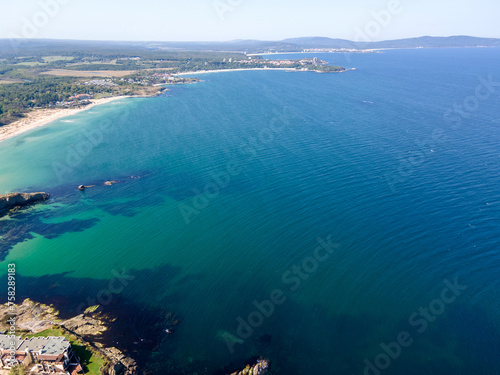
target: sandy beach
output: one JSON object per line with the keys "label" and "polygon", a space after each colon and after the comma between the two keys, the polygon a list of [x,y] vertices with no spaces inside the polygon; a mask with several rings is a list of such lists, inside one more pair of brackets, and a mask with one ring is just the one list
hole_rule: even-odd
{"label": "sandy beach", "polygon": [[37,109],[27,113],[25,117],[13,123],[0,127],[0,142],[4,141],[33,129],[46,125],[58,119],[79,113],[80,112],[88,110],[98,105],[105,104],[120,99],[127,98],[130,96],[116,96],[118,97],[113,97],[91,100],[91,104],[84,107],[78,108],[41,109]]}

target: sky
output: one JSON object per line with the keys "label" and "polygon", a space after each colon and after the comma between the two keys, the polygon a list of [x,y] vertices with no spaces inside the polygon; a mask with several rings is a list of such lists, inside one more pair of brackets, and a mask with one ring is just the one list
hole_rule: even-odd
{"label": "sky", "polygon": [[0,38],[41,38],[95,40],[162,41],[223,41],[239,39],[280,40],[287,38],[311,36],[320,36],[353,40],[367,40],[376,41],[429,35],[436,36],[464,35],[500,38],[500,0],[306,0],[96,0],[0,0]]}

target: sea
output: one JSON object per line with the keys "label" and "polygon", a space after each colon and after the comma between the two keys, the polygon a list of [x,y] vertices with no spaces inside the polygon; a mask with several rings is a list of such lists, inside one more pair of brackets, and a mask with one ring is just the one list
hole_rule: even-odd
{"label": "sea", "polygon": [[46,191],[52,197],[47,201],[0,218],[1,300],[6,303],[8,264],[15,264],[17,302],[27,298],[56,306],[64,318],[76,315],[95,305],[117,320],[102,340],[122,348],[139,361],[143,374],[226,374],[260,358],[270,359],[272,374],[400,375],[435,374],[500,374],[500,189],[500,49],[496,48],[383,50],[378,53],[330,53],[267,55],[266,59],[314,57],[352,70],[341,73],[294,72],[265,70],[196,74],[203,82],[174,86],[157,98],[125,98],[67,117],[0,143],[0,193]]}

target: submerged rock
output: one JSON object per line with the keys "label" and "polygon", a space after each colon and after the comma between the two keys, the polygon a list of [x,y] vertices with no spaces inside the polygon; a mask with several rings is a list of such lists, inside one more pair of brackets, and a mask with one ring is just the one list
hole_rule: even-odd
{"label": "submerged rock", "polygon": [[13,193],[4,195],[0,195],[0,210],[8,210],[15,207],[22,206],[42,201],[49,199],[49,194],[42,192],[35,193]]}
{"label": "submerged rock", "polygon": [[78,191],[79,190],[83,191],[88,188],[92,188],[96,186],[94,185],[79,185],[78,187]]}

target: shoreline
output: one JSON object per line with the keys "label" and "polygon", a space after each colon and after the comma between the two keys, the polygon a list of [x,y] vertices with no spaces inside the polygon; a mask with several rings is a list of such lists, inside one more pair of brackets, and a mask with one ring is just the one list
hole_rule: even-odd
{"label": "shoreline", "polygon": [[27,113],[25,117],[7,125],[0,127],[0,143],[4,141],[22,134],[29,131],[48,124],[56,120],[76,114],[90,109],[96,106],[109,103],[121,99],[139,97],[137,96],[118,96],[114,97],[111,97],[99,99],[92,99],[90,104],[83,107],[75,108],[42,109],[36,109]]}
{"label": "shoreline", "polygon": [[[499,48],[495,46],[461,46],[438,47],[420,46],[416,47],[390,47],[374,48],[358,49],[354,49],[351,51],[292,51],[276,52],[272,52],[254,53],[246,54],[246,56],[267,56],[271,55],[294,54],[305,54],[326,53],[330,53],[334,54],[339,53],[362,53],[379,51],[390,50],[402,50],[425,49],[440,49],[475,48]],[[335,47],[331,49],[336,49]]]}
{"label": "shoreline", "polygon": [[[89,110],[96,106],[109,103],[120,99],[131,98],[142,98],[153,97],[156,95],[123,95],[98,99],[91,99],[89,104],[83,107],[73,108],[45,108],[35,109],[25,114],[25,116],[14,122],[0,127],[0,143],[7,140],[15,137],[32,130],[49,124],[57,120],[77,114],[81,112]],[[320,71],[298,69],[296,68],[238,68],[236,69],[202,70],[198,71],[177,73],[173,76],[180,76],[226,72],[249,71],[277,71],[300,72],[306,72],[325,73]],[[339,73],[355,69],[346,69],[337,73]]]}
{"label": "shoreline", "polygon": [[363,49],[348,51],[312,51],[280,52],[270,52],[258,53],[246,54],[246,56],[268,56],[278,55],[301,54],[305,54],[328,53],[361,53],[372,52],[385,49],[398,49],[396,48],[378,48],[376,49]]}
{"label": "shoreline", "polygon": [[203,70],[191,72],[187,72],[177,73],[173,75],[178,76],[186,75],[201,74],[214,73],[223,72],[247,71],[257,71],[259,70],[274,71],[278,70],[283,71],[301,71],[294,68],[251,68],[247,69],[243,68],[240,68],[236,69],[230,69],[208,70]]}
{"label": "shoreline", "polygon": [[356,68],[351,68],[340,71],[323,72],[323,71],[303,69],[291,68],[251,68],[247,69],[243,68],[239,68],[235,69],[231,69],[209,70],[205,71],[205,70],[190,72],[175,73],[174,76],[190,75],[203,74],[207,74],[223,72],[228,72],[249,71],[278,71],[297,72],[301,72],[324,73],[342,73],[356,70]]}

